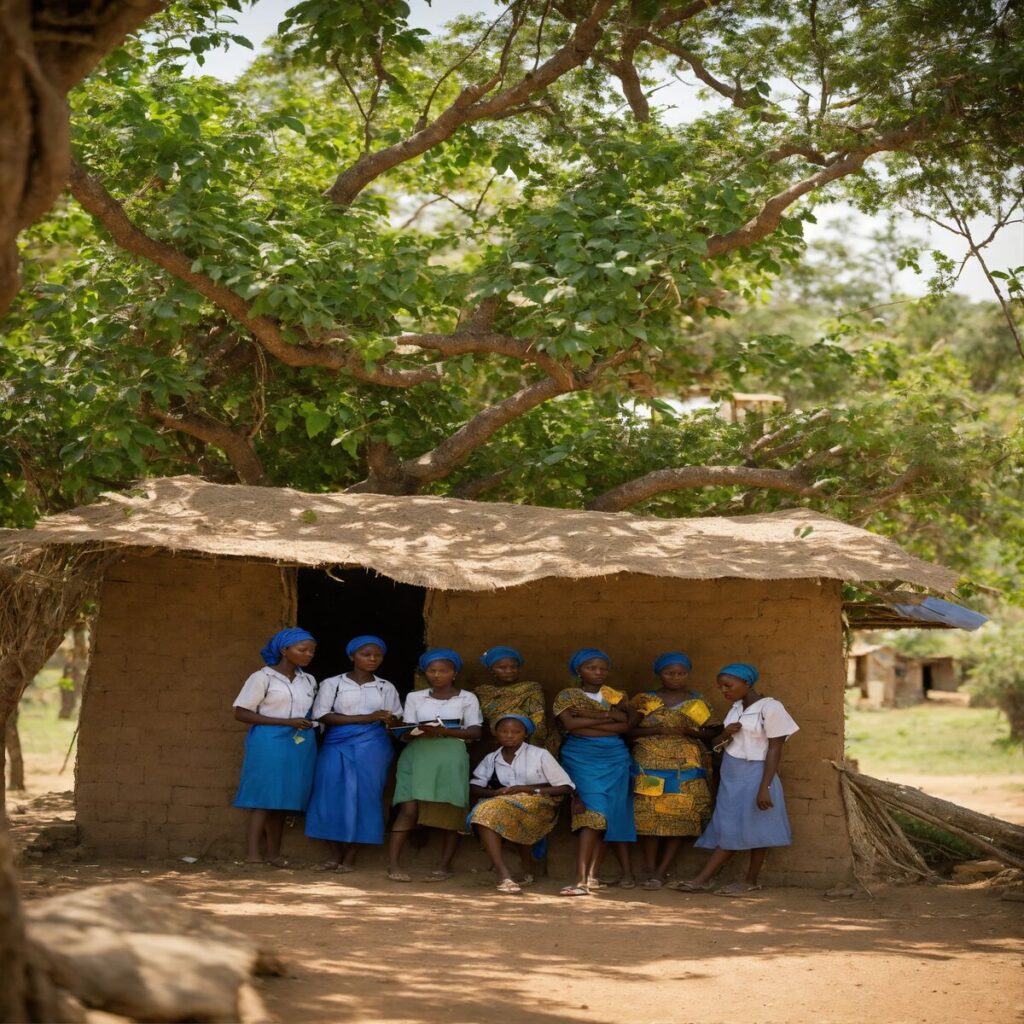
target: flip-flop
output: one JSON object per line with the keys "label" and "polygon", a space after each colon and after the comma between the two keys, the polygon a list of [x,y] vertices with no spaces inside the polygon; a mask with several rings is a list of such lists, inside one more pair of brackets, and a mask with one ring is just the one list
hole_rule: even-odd
{"label": "flip-flop", "polygon": [[353,865],[347,865],[342,863],[337,866],[336,870],[340,873],[350,873],[355,871],[356,867]]}
{"label": "flip-flop", "polygon": [[320,872],[335,871],[341,870],[340,864],[336,862],[324,862],[312,866],[312,870]]}
{"label": "flip-flop", "polygon": [[651,891],[659,890],[664,886],[664,882],[655,878],[650,878],[641,883],[641,888]]}
{"label": "flip-flop", "polygon": [[693,893],[706,893],[712,891],[713,886],[709,883],[702,885],[698,885],[692,882],[683,880],[668,883],[665,887],[674,891]]}
{"label": "flip-flop", "polygon": [[587,888],[589,892],[597,891],[608,888],[608,884],[595,877],[588,879],[586,888]]}
{"label": "flip-flop", "polygon": [[407,883],[412,881],[411,876],[403,871],[388,871],[385,876],[390,880],[396,882],[402,882]]}
{"label": "flip-flop", "polygon": [[591,891],[589,887],[585,886],[574,885],[572,886],[566,886],[559,891],[559,895],[569,897],[589,895]]}
{"label": "flip-flop", "polygon": [[527,886],[533,884],[535,880],[534,875],[530,873],[525,873],[522,878],[518,884],[521,886]]}
{"label": "flip-flop", "polygon": [[431,872],[421,880],[427,882],[441,882],[451,878],[453,876],[453,872],[438,869]]}
{"label": "flip-flop", "polygon": [[289,860],[283,856],[279,856],[268,861],[269,865],[276,868],[288,868],[290,864]]}
{"label": "flip-flop", "polygon": [[636,887],[636,883],[635,879],[631,879],[623,881],[621,879],[618,883],[618,886],[622,889],[632,889]]}
{"label": "flip-flop", "polygon": [[520,885],[510,878],[506,878],[496,885],[497,891],[508,894],[521,894],[523,890]]}
{"label": "flip-flop", "polygon": [[734,881],[718,889],[714,890],[714,894],[719,896],[734,897],[743,896],[753,892],[762,891],[762,886],[758,884],[753,885],[743,881]]}

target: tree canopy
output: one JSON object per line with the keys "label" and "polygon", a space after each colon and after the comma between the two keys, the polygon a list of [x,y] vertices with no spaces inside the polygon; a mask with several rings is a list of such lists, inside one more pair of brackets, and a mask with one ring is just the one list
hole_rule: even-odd
{"label": "tree canopy", "polygon": [[[155,15],[72,93],[70,199],[24,235],[25,287],[4,321],[0,465],[12,478],[0,499],[8,522],[23,522],[147,474],[192,471],[220,480],[405,494],[434,493],[667,515],[724,514],[807,504],[885,532],[994,584],[1018,577],[1023,557],[1005,537],[1021,526],[1018,315],[1023,268],[990,271],[999,304],[983,312],[949,300],[879,311],[881,244],[860,268],[849,254],[807,249],[803,231],[818,204],[843,198],[869,214],[904,208],[967,236],[970,256],[984,261],[985,240],[969,233],[981,213],[1001,227],[1020,212],[1024,63],[1020,13],[1011,3],[777,3],[512,0],[430,35],[411,26],[402,0],[304,0],[291,8],[269,44],[237,82],[181,73],[189,60],[214,61],[241,3],[182,0]],[[785,406],[732,421],[679,407],[697,388],[717,399],[737,390],[778,392]],[[688,120],[659,107],[660,86],[678,77],[706,95]],[[889,248],[896,263],[913,267],[923,254],[897,240]],[[939,256],[935,293],[948,289],[959,268]],[[964,541],[979,527],[996,539],[980,547]]]}

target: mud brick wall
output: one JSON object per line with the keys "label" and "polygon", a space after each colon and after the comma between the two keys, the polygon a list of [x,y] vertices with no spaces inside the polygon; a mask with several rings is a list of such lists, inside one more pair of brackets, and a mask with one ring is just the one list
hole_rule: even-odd
{"label": "mud brick wall", "polygon": [[[581,581],[550,579],[491,593],[432,593],[426,602],[429,643],[456,647],[466,659],[466,684],[471,686],[485,678],[476,658],[486,648],[502,642],[518,647],[526,659],[525,677],[542,682],[549,700],[570,681],[566,663],[573,650],[586,646],[602,647],[613,658],[612,684],[633,693],[654,685],[651,663],[659,652],[684,649],[694,661],[693,681],[721,716],[729,709],[714,685],[716,669],[731,661],[749,661],[760,667],[762,693],[780,698],[802,729],[786,745],[781,771],[795,845],[769,855],[765,877],[770,883],[821,886],[845,880],[850,876],[851,854],[837,774],[828,762],[843,754],[845,669],[842,648],[840,583],[832,580],[804,580],[773,582],[742,580],[687,581],[620,575]],[[567,834],[551,844],[563,860],[572,848]],[[701,862],[705,854],[687,851],[681,866],[685,871]]]}
{"label": "mud brick wall", "polygon": [[257,651],[291,614],[278,567],[222,559],[159,556],[127,558],[108,573],[103,587],[93,655],[81,715],[76,781],[78,816],[84,844],[100,855],[120,857],[196,856],[205,851],[218,856],[235,856],[243,849],[244,813],[231,807],[242,758],[246,727],[232,720],[232,702],[245,678],[261,664]]}

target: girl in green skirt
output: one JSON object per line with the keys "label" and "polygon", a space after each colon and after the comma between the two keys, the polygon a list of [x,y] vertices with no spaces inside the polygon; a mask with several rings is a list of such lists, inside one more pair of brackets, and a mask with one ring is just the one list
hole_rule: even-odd
{"label": "girl in green skirt", "polygon": [[436,828],[445,833],[440,864],[425,880],[441,881],[450,877],[460,831],[464,826],[469,796],[469,760],[465,743],[480,739],[483,720],[478,700],[472,692],[455,687],[456,676],[462,667],[462,658],[453,649],[433,648],[419,658],[419,668],[427,678],[429,689],[414,691],[407,696],[403,713],[404,725],[416,727],[401,737],[408,744],[399,759],[393,803],[398,809],[388,842],[388,879],[407,883],[411,877],[400,867],[400,856],[410,831],[418,825]]}

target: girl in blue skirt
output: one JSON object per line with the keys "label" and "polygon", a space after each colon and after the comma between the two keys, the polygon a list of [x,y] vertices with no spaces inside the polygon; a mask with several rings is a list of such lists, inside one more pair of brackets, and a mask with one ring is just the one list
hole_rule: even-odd
{"label": "girl in blue skirt", "polygon": [[630,755],[623,736],[640,721],[625,695],[606,684],[610,669],[609,655],[595,648],[585,648],[576,652],[569,661],[569,670],[578,685],[561,691],[554,700],[553,714],[566,735],[561,750],[561,761],[575,787],[572,811],[572,831],[577,834],[577,882],[560,890],[562,896],[584,896],[604,886],[597,877],[606,844],[613,844],[622,869],[621,887],[635,887],[628,850],[636,838],[631,791]]}
{"label": "girl in blue skirt", "polygon": [[328,841],[333,855],[321,868],[346,872],[353,871],[359,844],[382,845],[384,833],[383,793],[395,752],[387,726],[397,720],[403,708],[395,686],[375,674],[388,650],[384,641],[376,636],[364,635],[353,638],[345,649],[354,666],[349,672],[321,681],[312,717],[328,728],[318,756],[306,821],[306,835]]}
{"label": "girl in blue skirt", "polygon": [[[311,634],[299,628],[290,628],[276,633],[260,653],[266,665],[247,679],[234,703],[235,720],[251,725],[246,738],[241,778],[233,806],[251,810],[247,831],[246,861],[252,863],[269,862],[277,867],[288,865],[279,853],[286,814],[305,811],[311,789],[316,758],[316,746],[311,711],[316,693],[316,680],[303,670],[315,655],[316,641]],[[265,841],[265,854],[260,848]]]}
{"label": "girl in blue skirt", "polygon": [[733,704],[725,719],[723,734],[727,744],[722,762],[716,806],[711,821],[694,846],[714,851],[703,869],[694,879],[671,884],[671,888],[688,892],[708,891],[713,888],[712,879],[736,852],[747,850],[751,854],[746,876],[714,891],[719,895],[737,896],[761,889],[758,879],[768,848],[791,845],[792,839],[781,783],[777,774],[785,741],[799,729],[780,701],[757,693],[758,669],[748,663],[733,663],[721,668],[717,678],[719,689]]}

